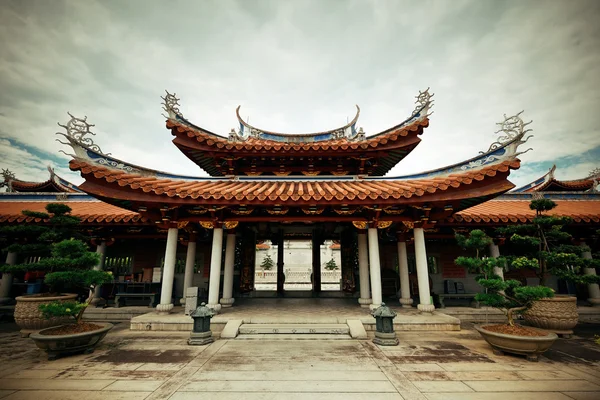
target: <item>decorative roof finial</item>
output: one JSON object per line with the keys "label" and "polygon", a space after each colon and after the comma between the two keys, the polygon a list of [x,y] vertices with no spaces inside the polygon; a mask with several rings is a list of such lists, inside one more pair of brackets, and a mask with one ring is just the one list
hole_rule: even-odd
{"label": "decorative roof finial", "polygon": [[164,111],[168,113],[168,116],[163,114],[164,117],[170,119],[176,119],[177,116],[182,117],[183,116],[179,109],[180,104],[179,103],[180,98],[176,97],[176,93],[171,94],[165,90],[166,94],[164,97],[160,96],[163,101],[162,105]]}
{"label": "decorative roof finial", "polygon": [[[520,117],[524,110],[515,115],[508,117],[504,113],[504,121],[497,123],[501,128],[494,133],[503,133],[498,137],[497,141],[491,144],[487,152],[479,152],[482,154],[490,152],[502,147],[511,142],[518,140],[522,144],[526,142],[530,138],[534,135],[530,135],[522,141],[520,140],[526,133],[531,131],[531,129],[524,129],[534,121],[524,122]],[[524,152],[518,153],[523,154]],[[532,150],[529,149],[525,151]]]}
{"label": "decorative roof finial", "polygon": [[0,188],[7,186],[7,192],[15,192],[12,188],[12,181],[16,178],[14,173],[7,168],[8,169],[2,169],[1,173],[4,179],[4,181],[0,183]]}
{"label": "decorative roof finial", "polygon": [[598,168],[596,168],[589,172],[589,178],[600,177],[600,167]]}
{"label": "decorative roof finial", "polygon": [[427,114],[429,110],[433,104],[433,100],[431,100],[435,94],[429,92],[429,87],[424,91],[419,91],[419,93],[416,97],[416,106],[413,111],[413,115],[414,115],[421,111],[421,115],[429,116],[431,113]]}
{"label": "decorative roof finial", "polygon": [[[63,136],[69,141],[69,144],[58,139],[56,139],[59,143],[69,145],[73,148],[73,144],[76,144],[103,155],[110,155],[110,153],[103,153],[99,146],[95,144],[91,138],[85,136],[89,134],[95,136],[96,134],[91,131],[90,128],[96,126],[87,122],[87,115],[82,119],[74,116],[70,112],[66,113],[72,118],[65,125],[58,123],[58,125],[65,129],[67,133],[59,132],[55,134]],[[66,153],[60,149],[60,152],[70,156],[75,157],[74,155]]]}

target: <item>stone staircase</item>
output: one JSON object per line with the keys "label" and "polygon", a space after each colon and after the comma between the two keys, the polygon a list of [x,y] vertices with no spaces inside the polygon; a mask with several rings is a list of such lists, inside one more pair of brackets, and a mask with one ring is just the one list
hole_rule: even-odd
{"label": "stone staircase", "polygon": [[[232,332],[232,336],[239,340],[337,340],[349,340],[358,338],[356,332],[351,332],[351,327],[347,324],[330,324],[304,323],[281,323],[255,324],[240,324],[236,334]],[[233,325],[231,330],[236,330]]]}

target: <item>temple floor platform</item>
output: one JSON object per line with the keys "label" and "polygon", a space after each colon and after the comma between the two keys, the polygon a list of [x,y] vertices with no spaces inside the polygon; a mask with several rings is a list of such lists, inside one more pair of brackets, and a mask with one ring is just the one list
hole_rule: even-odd
{"label": "temple floor platform", "polygon": [[[251,299],[239,299],[231,308],[223,308],[211,321],[211,330],[216,334],[220,333],[229,321],[239,321],[243,324],[260,325],[346,325],[348,321],[360,321],[366,331],[375,331],[375,320],[370,314],[368,308],[361,308],[357,303],[356,299],[320,298],[305,299],[301,298],[293,298],[261,299],[253,298]],[[398,314],[394,321],[394,328],[398,331],[455,331],[460,330],[460,320],[456,318],[437,311],[430,313],[420,313],[416,308],[408,309],[392,305],[391,308]],[[192,331],[192,318],[185,315],[182,307],[175,307],[169,315],[160,315],[153,311],[132,318],[130,325],[131,330],[163,331]]]}

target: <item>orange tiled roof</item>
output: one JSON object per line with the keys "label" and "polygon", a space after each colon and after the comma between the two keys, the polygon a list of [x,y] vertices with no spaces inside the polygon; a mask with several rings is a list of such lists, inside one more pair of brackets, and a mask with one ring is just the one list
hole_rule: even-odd
{"label": "orange tiled roof", "polygon": [[407,136],[410,132],[414,132],[429,125],[429,120],[427,118],[420,120],[416,120],[411,124],[394,128],[382,134],[368,138],[363,141],[348,141],[346,138],[328,141],[308,142],[295,143],[271,141],[252,137],[243,142],[234,142],[229,140],[190,126],[167,119],[166,127],[181,133],[185,133],[190,139],[195,137],[197,142],[212,146],[222,150],[253,151],[303,151],[316,150],[321,151],[334,150],[365,150],[392,142],[401,137]]}
{"label": "orange tiled roof", "polygon": [[[65,202],[72,210],[71,214],[80,218],[83,223],[143,223],[147,220],[137,213],[127,210],[99,201],[69,201]],[[20,212],[23,210],[27,210],[39,212],[46,212],[45,207],[50,201],[7,201],[5,202],[0,202],[0,223],[43,222],[40,218],[27,217]]]}
{"label": "orange tiled roof", "polygon": [[588,190],[592,188],[593,184],[593,179],[583,179],[566,181],[562,181],[554,179],[552,179],[547,182],[539,186],[528,189],[524,191],[527,192],[550,191],[556,190],[561,191],[561,190],[582,191]]}
{"label": "orange tiled roof", "polygon": [[[120,187],[172,197],[212,200],[262,201],[266,200],[286,202],[305,201],[371,199],[396,199],[418,197],[470,184],[474,181],[480,181],[496,175],[498,171],[503,172],[519,168],[520,164],[518,158],[474,170],[451,174],[447,176],[408,180],[380,180],[374,179],[352,180],[307,180],[303,181],[285,180],[180,180],[160,178],[130,173],[120,170],[113,170],[100,165],[90,164],[84,161],[74,160],[70,162],[70,169],[81,171],[82,176],[92,174],[94,178],[102,180]],[[85,184],[81,187],[85,190]]]}
{"label": "orange tiled roof", "polygon": [[77,193],[77,191],[70,188],[66,186],[58,185],[51,179],[43,182],[29,182],[17,180],[11,180],[10,184],[12,189],[17,192],[28,192],[49,191],[58,192]]}
{"label": "orange tiled roof", "polygon": [[[531,222],[535,215],[535,211],[529,209],[530,199],[525,200],[491,200],[482,204],[466,209],[455,214],[452,220],[456,222],[494,222],[509,223],[507,222],[522,223]],[[600,201],[588,200],[555,200],[557,207],[550,213],[554,215],[571,217],[575,222],[600,222]]]}

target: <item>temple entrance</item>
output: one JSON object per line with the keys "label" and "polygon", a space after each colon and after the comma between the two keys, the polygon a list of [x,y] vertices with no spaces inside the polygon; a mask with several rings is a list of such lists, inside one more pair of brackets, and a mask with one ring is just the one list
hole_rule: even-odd
{"label": "temple entrance", "polygon": [[[263,295],[270,297],[278,292],[278,278],[282,284],[285,297],[301,297],[312,296],[319,293],[326,292],[330,295],[334,292],[341,292],[341,264],[340,245],[332,240],[326,240],[321,244],[316,243],[312,240],[299,238],[300,239],[284,239],[281,250],[280,244],[267,240],[257,244],[256,248],[255,271],[255,289],[258,296]],[[318,275],[315,280],[315,271]],[[313,245],[318,247],[313,249]]]}

